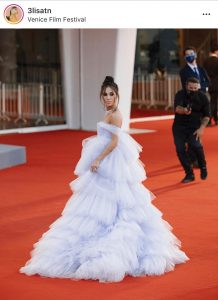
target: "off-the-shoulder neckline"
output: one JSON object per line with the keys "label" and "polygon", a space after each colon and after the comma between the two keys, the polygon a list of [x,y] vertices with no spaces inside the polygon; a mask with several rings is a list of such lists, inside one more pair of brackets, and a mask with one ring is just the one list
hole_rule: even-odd
{"label": "off-the-shoulder neckline", "polygon": [[107,123],[103,121],[99,121],[98,123],[102,123],[106,125],[108,125],[114,127],[115,127],[121,130],[121,127],[117,126],[113,124]]}

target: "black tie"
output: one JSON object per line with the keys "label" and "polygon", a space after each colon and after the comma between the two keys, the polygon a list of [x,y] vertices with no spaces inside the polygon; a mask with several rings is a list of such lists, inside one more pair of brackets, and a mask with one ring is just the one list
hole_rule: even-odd
{"label": "black tie", "polygon": [[199,74],[197,67],[194,67],[194,72],[197,78],[200,79]]}

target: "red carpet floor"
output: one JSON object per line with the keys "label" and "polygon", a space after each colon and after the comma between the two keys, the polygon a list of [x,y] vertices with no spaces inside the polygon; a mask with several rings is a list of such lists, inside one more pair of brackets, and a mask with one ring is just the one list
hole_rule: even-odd
{"label": "red carpet floor", "polygon": [[203,139],[208,163],[209,175],[208,180],[202,182],[199,178],[199,170],[196,170],[196,181],[185,185],[179,183],[183,176],[183,172],[177,160],[171,134],[172,120],[167,121],[136,123],[133,127],[155,129],[154,133],[133,135],[135,139],[144,146],[141,158],[146,166],[148,179],[144,184],[158,196],[153,202],[163,213],[165,218],[174,228],[174,232],[182,242],[183,249],[191,259],[186,264],[178,265],[174,271],[158,277],[150,277],[136,278],[128,277],[119,283],[104,284],[92,281],[74,281],[66,279],[51,279],[37,276],[27,277],[17,271],[29,257],[29,253],[33,244],[49,226],[60,214],[71,193],[68,183],[74,178],[73,171],[75,165],[80,156],[81,140],[93,133],[74,131],[63,131],[46,133],[18,134],[5,135],[0,137],[0,143],[26,146],[28,160],[27,164],[0,171],[0,224],[1,228],[0,237],[0,300],[37,300],[41,299],[52,300],[166,300],[213,300],[218,299],[218,279],[217,275],[218,263],[218,203],[217,199],[218,189],[217,181],[218,173],[218,137],[218,127],[207,128]]}
{"label": "red carpet floor", "polygon": [[137,105],[133,105],[131,109],[131,118],[141,118],[146,117],[159,116],[170,115],[174,114],[174,111],[172,109],[168,110],[163,109],[165,108],[160,109],[156,109],[143,107],[139,108],[138,107]]}

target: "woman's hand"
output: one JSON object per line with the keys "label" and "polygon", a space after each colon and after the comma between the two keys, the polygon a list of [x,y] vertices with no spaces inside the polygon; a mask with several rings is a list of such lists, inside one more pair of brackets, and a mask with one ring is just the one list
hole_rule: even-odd
{"label": "woman's hand", "polygon": [[100,165],[100,161],[101,160],[97,159],[96,160],[95,159],[91,165],[91,171],[93,172],[97,172],[98,169]]}

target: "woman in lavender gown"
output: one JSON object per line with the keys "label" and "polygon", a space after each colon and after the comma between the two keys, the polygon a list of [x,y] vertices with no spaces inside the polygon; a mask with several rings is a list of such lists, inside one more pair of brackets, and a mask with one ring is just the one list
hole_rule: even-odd
{"label": "woman in lavender gown", "polygon": [[180,248],[180,242],[171,231],[171,226],[162,219],[162,214],[151,202],[154,196],[142,183],[146,178],[145,170],[139,159],[141,147],[134,139],[121,129],[122,121],[121,113],[118,108],[119,95],[117,86],[112,77],[107,76],[102,84],[100,95],[106,111],[103,121],[97,123],[97,135],[83,141],[83,148],[81,157],[75,169],[75,173],[79,177],[71,183],[73,194],[67,203],[60,217],[51,225],[49,229],[34,246],[34,250],[31,253],[31,259],[19,271],[28,275],[38,274],[42,276],[56,278],[87,279],[98,280],[102,282],[114,282],[121,281],[127,275],[133,276],[160,275],[173,270],[176,264],[183,263],[189,259]]}

